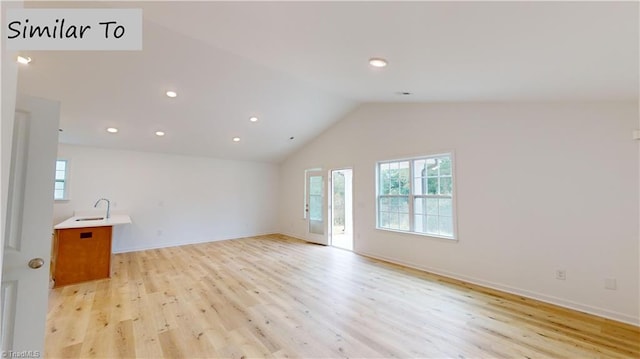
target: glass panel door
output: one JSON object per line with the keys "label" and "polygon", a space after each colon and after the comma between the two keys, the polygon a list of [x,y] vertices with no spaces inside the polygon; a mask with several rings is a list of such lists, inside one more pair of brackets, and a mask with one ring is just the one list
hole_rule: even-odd
{"label": "glass panel door", "polygon": [[324,182],[325,182],[323,173],[319,171],[311,171],[307,173],[307,202],[306,207],[308,226],[308,234],[311,241],[324,244],[327,244],[325,225],[325,190]]}

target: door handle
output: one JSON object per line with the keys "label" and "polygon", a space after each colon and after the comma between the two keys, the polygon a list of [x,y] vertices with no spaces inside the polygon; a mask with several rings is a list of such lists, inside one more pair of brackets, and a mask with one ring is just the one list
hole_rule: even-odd
{"label": "door handle", "polygon": [[33,258],[28,262],[28,266],[32,269],[37,269],[43,266],[44,264],[44,260],[41,258]]}

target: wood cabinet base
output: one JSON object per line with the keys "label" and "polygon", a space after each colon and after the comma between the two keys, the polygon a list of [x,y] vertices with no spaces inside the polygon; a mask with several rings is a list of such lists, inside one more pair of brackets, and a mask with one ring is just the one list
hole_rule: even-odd
{"label": "wood cabinet base", "polygon": [[112,226],[97,227],[62,229],[57,229],[53,245],[52,262],[54,287],[83,282],[92,280],[110,278]]}

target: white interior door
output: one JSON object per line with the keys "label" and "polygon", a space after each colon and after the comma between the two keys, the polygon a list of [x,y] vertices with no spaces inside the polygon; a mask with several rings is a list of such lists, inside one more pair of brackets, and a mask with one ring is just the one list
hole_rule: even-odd
{"label": "white interior door", "polygon": [[306,176],[307,194],[306,208],[307,230],[307,240],[321,244],[328,245],[327,224],[326,218],[325,175],[320,171],[309,171]]}
{"label": "white interior door", "polygon": [[59,103],[46,100],[18,95],[12,141],[8,191],[6,195],[7,207],[3,237],[4,246],[1,289],[2,293],[2,353],[14,352],[17,356],[27,351],[38,352],[43,355],[46,316],[48,297],[49,266],[51,247],[53,209],[53,193],[55,166],[57,151],[59,116]]}

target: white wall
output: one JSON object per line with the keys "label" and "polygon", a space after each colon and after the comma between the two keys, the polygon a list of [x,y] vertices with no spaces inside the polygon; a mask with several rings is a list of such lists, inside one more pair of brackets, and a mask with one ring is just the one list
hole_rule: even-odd
{"label": "white wall", "polygon": [[[271,164],[127,151],[65,145],[60,145],[58,156],[69,160],[70,172],[69,176],[70,202],[56,202],[54,213],[54,224],[73,215],[74,210],[90,210],[98,198],[104,197],[112,200],[112,210],[129,213],[134,224],[114,227],[113,251],[121,252],[274,233],[278,232],[276,204],[278,199],[278,167]],[[105,209],[105,203],[101,203],[99,207]]]}
{"label": "white wall", "polygon": [[[280,224],[282,233],[305,238],[305,225],[301,218],[303,199],[303,172],[305,168],[321,167],[325,169],[354,166],[355,251],[442,274],[632,323],[639,324],[639,163],[638,142],[631,139],[632,130],[638,125],[638,104],[629,103],[522,104],[380,104],[364,105],[283,163],[280,172],[280,190],[285,193],[280,202]],[[436,153],[448,150],[455,151],[456,194],[459,242],[384,231],[375,229],[375,161]],[[608,277],[617,278],[618,290],[604,290],[604,280]],[[566,269],[567,280],[563,281],[555,279],[555,269]]]}

